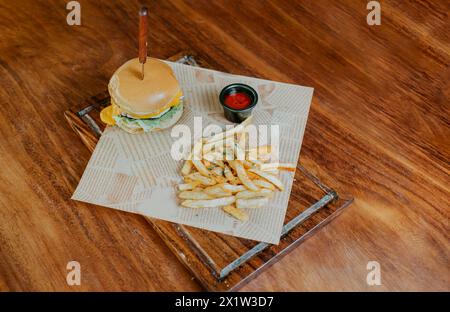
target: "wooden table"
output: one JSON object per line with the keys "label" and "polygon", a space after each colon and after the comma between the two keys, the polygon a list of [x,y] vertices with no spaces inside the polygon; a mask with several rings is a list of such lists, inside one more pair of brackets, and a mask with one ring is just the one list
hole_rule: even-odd
{"label": "wooden table", "polygon": [[[337,219],[248,284],[244,290],[450,290],[449,233],[450,86],[450,3],[446,1],[382,1],[382,26],[367,26],[366,1],[341,0],[335,1],[199,1],[150,1],[151,55],[162,59],[183,50],[194,50],[218,70],[311,86],[315,92],[300,160],[324,181],[355,197],[355,203]],[[136,55],[138,1],[81,1],[82,26],[67,26],[65,1],[30,1],[17,0],[0,3],[0,164],[0,290],[201,290],[198,284],[171,253],[142,217],[71,201],[70,197],[89,158],[89,152],[64,120],[63,111],[104,89],[113,71],[126,60]],[[65,265],[72,260],[80,261],[82,274],[81,286],[67,286]],[[368,261],[379,261],[381,268],[381,286],[369,286],[366,282]]]}

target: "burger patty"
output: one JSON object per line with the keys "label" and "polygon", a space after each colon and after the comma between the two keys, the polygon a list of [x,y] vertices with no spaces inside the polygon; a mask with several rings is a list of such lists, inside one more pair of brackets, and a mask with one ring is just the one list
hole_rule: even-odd
{"label": "burger patty", "polygon": [[[170,107],[165,110],[159,114],[158,115],[147,118],[143,118],[140,120],[153,119],[157,119],[161,117],[166,113],[171,110],[173,106],[171,107]],[[137,119],[139,118],[134,118],[126,113],[122,113],[121,116],[124,117],[131,119]]]}

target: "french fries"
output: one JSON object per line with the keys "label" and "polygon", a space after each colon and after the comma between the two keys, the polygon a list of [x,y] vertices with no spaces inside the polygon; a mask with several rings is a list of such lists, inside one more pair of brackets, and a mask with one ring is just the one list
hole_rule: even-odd
{"label": "french fries", "polygon": [[243,150],[239,144],[234,144],[234,149],[237,161],[238,160],[242,160],[240,161],[247,162],[247,163],[249,162],[245,159],[246,157],[245,151]]}
{"label": "french fries", "polygon": [[246,190],[245,186],[241,185],[236,185],[225,183],[222,186],[223,189],[231,191],[233,193],[241,192],[242,191]]}
{"label": "french fries", "polygon": [[295,171],[296,167],[296,165],[295,164],[287,163],[269,163],[267,164],[262,164],[260,165],[260,169],[263,171],[282,170],[291,171],[291,172]]}
{"label": "french fries", "polygon": [[265,146],[254,147],[256,148],[251,148],[247,150],[247,156],[249,160],[253,162],[256,161],[265,162],[269,160],[271,156],[272,146],[270,145],[263,145]]}
{"label": "french fries", "polygon": [[255,152],[259,155],[266,155],[271,153],[272,146],[270,145],[263,145],[265,146],[261,146],[254,148],[248,150],[249,153]]}
{"label": "french fries", "polygon": [[250,163],[252,167],[255,166],[259,167],[259,168],[265,164],[260,160],[258,159],[250,159],[246,161]]}
{"label": "french fries", "polygon": [[230,215],[235,218],[239,220],[244,222],[248,220],[249,217],[247,213],[244,211],[233,206],[233,205],[230,205],[222,207],[222,210]]}
{"label": "french fries", "polygon": [[236,171],[238,177],[245,186],[249,189],[255,191],[259,190],[259,189],[251,180],[248,176],[247,173],[242,164],[239,160],[235,161],[230,161],[230,162]]}
{"label": "french fries", "polygon": [[192,168],[193,165],[191,159],[190,161],[189,159],[185,161],[183,166],[181,170],[181,174],[184,176],[188,175],[191,172]]}
{"label": "french fries", "polygon": [[278,178],[271,174],[257,169],[249,169],[250,172],[254,173],[259,176],[265,179],[276,186],[278,188],[282,191],[284,190],[284,188],[283,184]]}
{"label": "french fries", "polygon": [[224,184],[216,184],[218,185],[208,187],[204,189],[204,193],[208,195],[209,196],[218,198],[222,197],[226,197],[232,195],[232,193],[231,191],[224,188],[223,185]]}
{"label": "french fries", "polygon": [[200,183],[201,182],[195,181],[197,182],[192,182],[180,184],[178,186],[179,191],[183,191],[192,190],[196,188]]}
{"label": "french fries", "polygon": [[243,160],[242,163],[245,169],[249,169],[254,167],[254,166],[251,162],[247,160]]}
{"label": "french fries", "polygon": [[208,144],[213,142],[220,141],[235,134],[243,132],[246,126],[250,124],[252,119],[252,116],[248,118],[240,124],[230,130],[218,133],[211,137],[206,139],[204,143]]}
{"label": "french fries", "polygon": [[233,204],[236,200],[234,196],[229,196],[227,197],[223,197],[214,199],[196,200],[184,200],[181,204],[182,206],[190,208],[208,208],[225,206]]}
{"label": "french fries", "polygon": [[267,163],[271,158],[271,155],[269,154],[262,154],[258,155],[258,156],[257,160],[263,163]]}
{"label": "french fries", "polygon": [[221,160],[223,155],[219,152],[215,151],[217,152],[211,152],[203,154],[203,159],[205,159],[211,162],[214,162],[216,160]]}
{"label": "french fries", "polygon": [[262,197],[272,197],[273,195],[273,191],[269,189],[262,189],[258,191],[252,191],[246,190],[236,193],[236,195],[235,195],[237,199],[246,199]]}
{"label": "french fries", "polygon": [[256,179],[259,179],[259,176],[251,172],[247,171],[247,175],[252,181]]}
{"label": "french fries", "polygon": [[215,176],[219,176],[222,177],[223,175],[223,173],[224,169],[220,167],[216,167],[212,169],[211,171]]}
{"label": "french fries", "polygon": [[274,190],[275,188],[275,186],[269,182],[265,181],[267,180],[259,179],[258,179],[253,180],[253,181],[255,185],[261,188],[269,189],[270,190]]}
{"label": "french fries", "polygon": [[212,178],[201,175],[199,172],[195,172],[195,173],[190,174],[185,177],[186,178],[192,181],[196,181],[200,183],[198,184],[202,184],[207,186],[216,184],[216,181],[213,179]]}
{"label": "french fries", "polygon": [[195,167],[198,171],[198,172],[204,176],[209,177],[210,175],[210,174],[207,168],[203,163],[201,160],[199,160],[193,159],[192,162]]}
{"label": "french fries", "polygon": [[217,166],[223,168],[224,168],[225,165],[223,161],[221,160],[216,159],[211,161],[211,162]]}
{"label": "french fries", "polygon": [[225,177],[221,176],[215,176],[214,179],[217,183],[221,184],[227,182],[227,179]]}
{"label": "french fries", "polygon": [[202,160],[202,161],[204,165],[206,168],[213,167],[212,163],[209,161],[205,159]]}
{"label": "french fries", "polygon": [[284,186],[281,180],[273,174],[283,170],[294,171],[296,167],[294,164],[280,163],[269,163],[273,146],[267,145],[246,149],[245,142],[249,129],[250,117],[247,120],[233,128],[216,134],[210,137],[197,140],[188,157],[181,168],[181,174],[185,182],[178,185],[178,196],[183,207],[196,209],[203,208],[219,208],[232,217],[243,222],[249,220],[249,214],[243,209],[252,209],[265,207],[278,189],[284,191]]}
{"label": "french fries", "polygon": [[235,180],[235,177],[231,171],[231,170],[226,164],[224,167],[224,175],[227,180],[231,183]]}

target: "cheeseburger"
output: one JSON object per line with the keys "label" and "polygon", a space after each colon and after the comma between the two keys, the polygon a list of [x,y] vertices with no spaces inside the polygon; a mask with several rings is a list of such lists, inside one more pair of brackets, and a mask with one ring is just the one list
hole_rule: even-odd
{"label": "cheeseburger", "polygon": [[130,133],[148,132],[168,128],[175,124],[181,116],[183,111],[182,94],[179,84],[171,68],[165,63],[159,60],[147,57],[145,68],[145,74],[143,78],[141,75],[141,64],[138,58],[132,59],[123,64],[113,75],[109,83],[108,88],[111,98],[111,105],[103,109],[100,115],[103,122],[109,125],[115,125]]}

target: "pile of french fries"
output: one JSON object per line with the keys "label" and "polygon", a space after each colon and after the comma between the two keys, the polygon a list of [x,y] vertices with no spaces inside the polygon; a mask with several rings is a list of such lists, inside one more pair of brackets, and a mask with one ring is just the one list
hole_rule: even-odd
{"label": "pile of french fries", "polygon": [[181,173],[184,178],[184,183],[178,185],[179,192],[178,196],[182,200],[181,205],[190,208],[206,208],[219,207],[225,212],[237,219],[244,222],[248,220],[248,213],[244,210],[265,207],[276,190],[283,191],[285,187],[278,177],[279,170],[295,171],[296,164],[280,163],[270,163],[272,145],[267,145],[250,148],[245,148],[245,131],[251,120],[249,118],[233,128],[206,138],[201,138],[193,147],[181,169]]}

